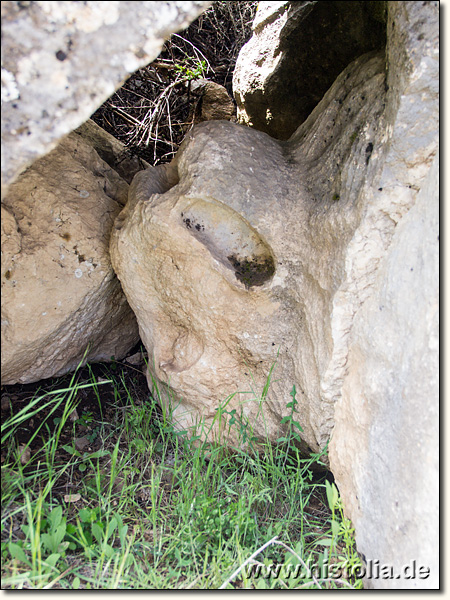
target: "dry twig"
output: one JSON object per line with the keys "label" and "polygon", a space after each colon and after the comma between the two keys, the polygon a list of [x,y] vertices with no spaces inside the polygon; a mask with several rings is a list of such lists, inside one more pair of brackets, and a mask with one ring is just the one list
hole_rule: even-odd
{"label": "dry twig", "polygon": [[239,51],[249,38],[257,3],[253,1],[217,1],[182,33],[173,35],[165,45],[159,57],[152,63],[133,74],[119,90],[92,115],[94,121],[125,144],[131,152],[153,164],[169,162],[193,124],[193,115],[200,96],[191,90],[191,81],[199,76],[224,86],[231,96],[232,90],[232,76]]}

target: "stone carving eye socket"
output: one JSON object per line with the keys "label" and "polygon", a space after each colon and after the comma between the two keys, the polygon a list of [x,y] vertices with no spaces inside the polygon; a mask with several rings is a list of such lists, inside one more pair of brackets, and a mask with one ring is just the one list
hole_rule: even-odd
{"label": "stone carving eye socket", "polygon": [[238,281],[244,284],[247,289],[254,286],[260,286],[267,282],[275,273],[275,263],[270,246],[264,241],[259,233],[237,212],[228,206],[214,199],[203,199],[186,198],[182,201],[183,209],[180,213],[182,224],[197,240],[207,247],[213,257],[226,267],[233,270]]}

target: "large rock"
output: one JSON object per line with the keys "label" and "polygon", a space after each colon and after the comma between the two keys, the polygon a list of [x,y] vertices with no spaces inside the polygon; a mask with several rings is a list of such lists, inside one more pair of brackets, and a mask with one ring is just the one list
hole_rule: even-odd
{"label": "large rock", "polygon": [[[333,401],[322,402],[320,384],[333,352],[331,320],[332,300],[342,281],[346,258],[346,248],[360,220],[364,202],[360,194],[366,175],[374,169],[366,148],[371,144],[378,153],[377,140],[383,133],[380,120],[384,98],[384,61],[379,55],[368,55],[356,61],[340,76],[306,126],[290,144],[279,143],[265,134],[222,120],[198,125],[188,137],[171,165],[145,170],[136,176],[131,187],[129,204],[116,221],[111,241],[111,260],[139,323],[141,337],[150,355],[149,376],[170,387],[163,401],[171,399],[178,428],[185,429],[203,421],[203,436],[211,438],[221,435],[230,444],[238,443],[238,427],[227,427],[233,410],[248,424],[248,434],[274,441],[287,430],[281,419],[289,415],[290,392],[295,383],[299,402],[297,420],[302,424],[304,445],[318,451],[327,442],[334,411]],[[265,390],[267,380],[275,363],[269,394]]]}
{"label": "large rock", "polygon": [[[388,45],[388,88],[386,111],[387,125],[384,158],[377,181],[367,195],[367,224],[392,219],[394,229],[390,245],[380,252],[380,258],[366,302],[355,312],[347,293],[358,281],[349,263],[347,290],[335,297],[333,310],[336,314],[335,365],[344,360],[343,377],[332,376],[344,385],[336,387],[335,425],[330,445],[330,463],[348,514],[355,525],[358,548],[369,559],[392,567],[400,577],[366,581],[371,588],[439,589],[439,466],[439,268],[439,184],[438,179],[439,103],[439,3],[389,2]],[[354,238],[352,254],[364,264],[371,251],[366,227]],[[430,572],[426,579],[411,578],[412,562]],[[351,324],[347,334],[342,336],[339,318]],[[369,262],[365,268],[369,270],[375,265]]]}
{"label": "large rock", "polygon": [[[71,133],[55,150],[37,161],[12,184],[2,206],[1,261],[2,313],[2,355],[1,370],[2,384],[25,383],[63,374],[76,368],[82,360],[91,362],[122,358],[139,339],[136,320],[128,305],[110,263],[108,247],[111,227],[127,198],[128,184],[104,161],[80,133]],[[106,134],[103,146],[110,141]]]}
{"label": "large rock", "polygon": [[186,27],[211,3],[203,1],[136,2],[58,1],[19,2],[6,1],[1,4],[2,24],[2,198],[7,190],[7,186],[21,171],[35,160],[55,147],[59,139],[85,122],[94,112],[124,81],[128,76],[157,57],[165,40],[174,32]]}
{"label": "large rock", "polygon": [[253,36],[240,52],[233,77],[233,91],[238,109],[238,121],[265,132],[278,139],[288,139],[311,112],[339,74],[354,59],[372,50],[383,49],[385,42],[386,2],[349,1],[275,2],[259,2],[253,26]]}
{"label": "large rock", "polygon": [[[142,338],[149,351],[149,383],[160,382],[162,402],[170,402],[180,430],[196,426],[203,437],[219,437],[234,445],[239,432],[275,440],[284,432],[292,384],[296,384],[298,404],[295,419],[302,424],[304,445],[317,451],[330,442],[329,458],[347,513],[355,525],[359,550],[374,563],[394,569],[394,577],[367,580],[368,587],[438,588],[438,380],[438,235],[437,172],[439,92],[439,3],[389,2],[386,55],[371,54],[360,57],[345,69],[307,119],[286,142],[278,142],[263,133],[226,122],[205,123],[195,128],[170,166],[139,172],[131,186],[128,206],[117,219],[111,241],[111,259],[138,320]],[[430,567],[430,577],[410,579],[414,559],[417,573]]]}
{"label": "large rock", "polygon": [[[398,224],[390,247],[377,273],[375,289],[355,317],[351,334],[351,342],[341,400],[337,404],[335,414],[335,428],[330,447],[330,462],[348,514],[355,525],[358,548],[372,564],[389,565],[400,578],[368,579],[367,587],[409,589],[439,589],[439,403],[439,166],[437,155],[418,195],[415,204]],[[428,577],[409,578],[415,568],[417,574],[421,568]]]}

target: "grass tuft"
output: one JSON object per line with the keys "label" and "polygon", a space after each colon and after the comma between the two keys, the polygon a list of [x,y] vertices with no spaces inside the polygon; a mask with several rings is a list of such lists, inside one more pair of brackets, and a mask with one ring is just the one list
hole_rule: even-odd
{"label": "grass tuft", "polygon": [[[362,582],[353,575],[361,565],[355,546],[353,528],[344,515],[337,487],[326,478],[323,470],[317,474],[323,455],[301,456],[296,443],[301,429],[295,418],[297,406],[295,386],[287,403],[286,434],[274,445],[265,443],[257,453],[202,443],[175,432],[169,411],[163,411],[156,400],[158,391],[142,393],[137,374],[117,363],[108,367],[107,377],[98,377],[89,366],[86,378],[75,372],[68,384],[34,396],[5,419],[2,429],[2,518],[1,523],[2,589],[315,589],[362,588]],[[88,394],[101,405],[98,411],[82,412],[80,400]],[[236,415],[227,415],[229,425],[250,436]],[[38,420],[39,424],[27,443],[23,444],[23,429]],[[226,412],[226,399],[217,416]],[[271,373],[263,395],[268,395]]]}

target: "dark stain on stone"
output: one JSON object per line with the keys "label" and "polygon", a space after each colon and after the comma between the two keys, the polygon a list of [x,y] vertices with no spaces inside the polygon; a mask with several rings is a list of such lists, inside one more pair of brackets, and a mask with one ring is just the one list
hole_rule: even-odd
{"label": "dark stain on stone", "polygon": [[[195,220],[189,219],[191,218],[185,217],[187,218],[183,218],[183,222],[188,230],[189,229],[195,228],[195,230],[199,232],[204,231],[205,231],[205,226],[200,223],[196,223]],[[183,217],[183,213],[181,213],[182,218]]]}
{"label": "dark stain on stone", "polygon": [[370,158],[373,151],[373,147],[374,147],[372,143],[369,143],[366,148],[366,166],[369,162]]}
{"label": "dark stain on stone", "polygon": [[64,234],[60,234],[60,237],[66,241],[70,241],[71,237],[69,233],[62,233]]}
{"label": "dark stain on stone", "polygon": [[135,56],[139,59],[141,59],[147,56],[144,50],[140,48],[135,52]]}
{"label": "dark stain on stone", "polygon": [[67,54],[64,51],[60,50],[57,52],[56,53],[56,57],[59,61],[63,61],[67,58]]}
{"label": "dark stain on stone", "polygon": [[233,267],[237,279],[243,283],[247,289],[253,286],[258,286],[263,285],[266,281],[272,277],[275,272],[275,266],[273,258],[270,256],[263,259],[254,258],[249,260],[245,259],[240,261],[234,254],[226,257]]}
{"label": "dark stain on stone", "polygon": [[11,271],[9,270],[7,270],[4,275],[5,279],[9,280],[11,277]]}

